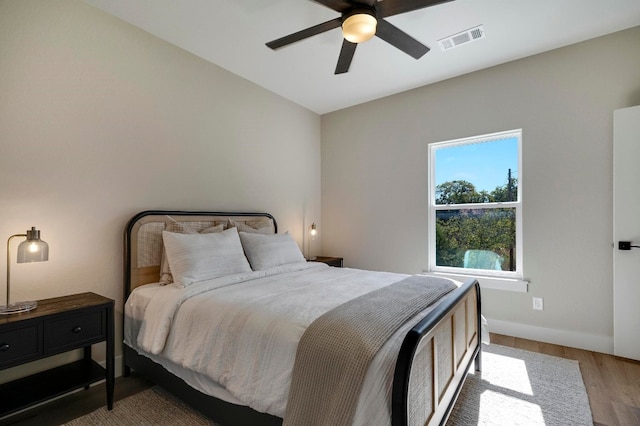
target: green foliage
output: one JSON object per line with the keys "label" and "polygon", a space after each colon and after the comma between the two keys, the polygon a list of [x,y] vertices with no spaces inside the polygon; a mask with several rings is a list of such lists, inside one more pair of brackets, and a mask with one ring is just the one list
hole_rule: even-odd
{"label": "green foliage", "polygon": [[459,180],[442,183],[436,187],[436,204],[456,204],[479,203],[488,202],[487,195],[485,191],[478,193],[476,190],[474,185],[467,181]]}
{"label": "green foliage", "polygon": [[517,191],[517,179],[512,178],[510,184],[509,182],[502,186],[499,186],[489,193],[485,191],[478,192],[473,184],[464,180],[458,180],[442,183],[436,187],[436,205],[449,204],[457,204],[480,203],[516,201],[518,196]]}
{"label": "green foliage", "polygon": [[[485,250],[494,252],[502,258],[502,270],[508,270],[515,269],[515,208],[507,208],[485,209],[480,203],[477,208],[465,209],[438,210],[436,216],[436,265],[443,266],[464,267],[464,255],[467,250]],[[436,201],[437,205],[450,204],[463,204],[513,201],[517,200],[517,185],[512,178],[510,183],[497,187],[489,193],[485,191],[478,192],[472,183],[463,180],[446,182],[436,187]]]}

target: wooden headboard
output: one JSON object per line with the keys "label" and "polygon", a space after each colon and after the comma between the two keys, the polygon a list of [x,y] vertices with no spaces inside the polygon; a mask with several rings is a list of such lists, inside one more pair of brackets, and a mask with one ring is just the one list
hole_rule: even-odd
{"label": "wooden headboard", "polygon": [[125,229],[124,248],[124,295],[126,300],[132,290],[141,285],[149,283],[158,282],[160,275],[160,268],[163,250],[162,231],[174,222],[188,225],[191,229],[202,230],[219,224],[240,223],[253,227],[271,225],[273,234],[277,232],[277,224],[273,216],[267,213],[242,212],[238,213],[218,212],[150,210],[136,214],[128,223]]}

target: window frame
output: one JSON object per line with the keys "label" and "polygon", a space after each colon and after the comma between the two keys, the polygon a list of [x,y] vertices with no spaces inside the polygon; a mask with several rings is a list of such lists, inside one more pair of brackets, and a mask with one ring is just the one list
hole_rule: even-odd
{"label": "window frame", "polygon": [[[462,276],[472,276],[492,278],[522,280],[524,276],[523,261],[523,243],[522,202],[523,198],[522,185],[523,180],[522,165],[522,129],[505,131],[439,142],[429,144],[428,151],[428,165],[429,169],[428,178],[428,272],[432,273]],[[488,142],[516,137],[518,146],[517,195],[517,200],[511,202],[454,204],[436,205],[436,179],[435,175],[436,157],[435,153],[439,149],[457,146]],[[441,210],[461,210],[471,208],[480,209],[514,208],[516,221],[515,231],[516,235],[516,271],[500,271],[436,265],[436,211]]]}

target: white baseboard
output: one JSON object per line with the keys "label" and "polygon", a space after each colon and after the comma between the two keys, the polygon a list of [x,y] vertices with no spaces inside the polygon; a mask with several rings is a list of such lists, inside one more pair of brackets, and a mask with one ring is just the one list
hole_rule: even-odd
{"label": "white baseboard", "polygon": [[115,357],[115,377],[119,377],[122,376],[123,372],[123,357],[124,356],[120,355]]}
{"label": "white baseboard", "polygon": [[586,350],[609,354],[613,354],[613,337],[565,330],[561,330],[535,326],[498,320],[487,318],[489,331],[494,333],[533,340]]}
{"label": "white baseboard", "polygon": [[[119,355],[114,357],[115,366],[114,373],[115,377],[119,377],[122,376],[123,370],[123,355]],[[98,361],[98,364],[102,366],[104,368],[106,368],[106,362],[107,361],[103,360],[102,361]]]}

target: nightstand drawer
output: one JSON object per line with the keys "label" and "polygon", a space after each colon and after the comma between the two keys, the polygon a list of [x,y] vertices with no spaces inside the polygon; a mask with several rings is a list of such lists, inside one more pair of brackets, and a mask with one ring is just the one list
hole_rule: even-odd
{"label": "nightstand drawer", "polygon": [[103,309],[98,311],[92,311],[79,315],[68,317],[62,319],[50,321],[45,324],[44,352],[47,353],[64,350],[68,347],[75,347],[88,344],[92,342],[104,340],[106,337],[106,326]]}
{"label": "nightstand drawer", "polygon": [[37,323],[30,326],[4,331],[0,333],[0,367],[8,366],[13,364],[25,362],[32,358],[36,358],[41,354],[42,350],[40,345],[41,339],[41,323]]}

